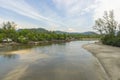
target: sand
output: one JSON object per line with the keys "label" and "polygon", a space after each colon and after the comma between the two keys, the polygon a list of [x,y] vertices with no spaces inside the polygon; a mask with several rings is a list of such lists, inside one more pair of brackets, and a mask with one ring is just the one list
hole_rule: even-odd
{"label": "sand", "polygon": [[89,51],[98,59],[100,63],[103,67],[106,73],[111,80],[120,80],[120,48],[118,47],[114,47],[101,44],[97,43],[92,43],[94,44],[89,44],[82,46]]}

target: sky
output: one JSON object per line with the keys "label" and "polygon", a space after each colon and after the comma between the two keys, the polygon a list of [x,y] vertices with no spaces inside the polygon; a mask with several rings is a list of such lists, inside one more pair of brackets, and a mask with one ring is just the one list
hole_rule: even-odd
{"label": "sky", "polygon": [[44,28],[48,30],[58,30],[70,32],[78,32],[93,31],[92,26],[94,25],[94,21],[98,18],[103,16],[104,11],[107,11],[114,10],[115,15],[115,19],[119,22],[120,20],[120,16],[119,18],[120,12],[120,0],[0,0],[0,24],[1,24],[5,21],[13,21],[17,24],[18,24],[17,28]]}

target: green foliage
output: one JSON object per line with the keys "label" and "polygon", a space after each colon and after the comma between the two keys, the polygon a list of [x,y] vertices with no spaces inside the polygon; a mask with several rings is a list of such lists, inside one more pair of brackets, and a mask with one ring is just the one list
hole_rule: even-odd
{"label": "green foliage", "polygon": [[32,41],[30,42],[34,41],[32,42],[47,41],[60,41],[65,40],[63,41],[70,40],[78,40],[82,38],[97,38],[100,36],[96,34],[91,35],[87,34],[89,35],[86,35],[78,33],[77,34],[64,32],[60,31],[62,32],[58,31],[60,32],[56,31],[52,31],[54,32],[46,30],[42,28],[34,29],[36,28],[30,29],[23,29],[17,30],[15,29],[16,25],[14,22],[5,22],[7,23],[3,23],[2,28],[0,28],[0,42],[2,42],[2,40],[6,39],[10,39],[15,42],[21,43],[25,43],[24,44],[29,42]]}
{"label": "green foliage", "polygon": [[116,46],[120,47],[120,37],[108,35],[104,35],[106,36],[102,37],[101,42],[102,40],[103,44],[109,45]]}
{"label": "green foliage", "polygon": [[[0,33],[2,33],[3,38],[9,38],[13,40],[14,42],[16,39],[16,29],[15,31],[16,24],[13,22],[5,22],[7,23],[3,23],[1,30],[0,28]],[[15,39],[15,40],[14,41],[14,39]]]}
{"label": "green foliage", "polygon": [[20,43],[24,43],[24,44],[28,43],[28,39],[23,36],[19,36],[18,39],[19,44]]}
{"label": "green foliage", "polygon": [[120,29],[119,32],[116,34],[117,29],[120,28],[120,25],[117,24],[117,21],[115,21],[114,16],[114,15],[113,11],[108,12],[110,13],[105,12],[105,16],[104,14],[103,18],[99,18],[99,19],[95,21],[95,24],[94,29],[98,30],[101,34],[102,35],[101,42],[104,44],[109,45],[116,46],[120,47]]}
{"label": "green foliage", "polygon": [[117,34],[117,37],[120,37],[120,30]]}
{"label": "green foliage", "polygon": [[0,34],[0,41],[1,43],[4,37],[4,34]]}
{"label": "green foliage", "polygon": [[108,35],[106,35],[102,37],[101,40],[103,44],[105,44],[109,45],[113,44],[113,42],[114,36]]}
{"label": "green foliage", "polygon": [[101,33],[99,34],[110,34],[114,35],[116,31],[116,29],[120,26],[116,23],[118,22],[114,19],[114,12],[113,11],[109,11],[109,13],[106,11],[105,10],[103,18],[97,18],[99,19],[95,20],[95,24],[93,28],[98,31]]}

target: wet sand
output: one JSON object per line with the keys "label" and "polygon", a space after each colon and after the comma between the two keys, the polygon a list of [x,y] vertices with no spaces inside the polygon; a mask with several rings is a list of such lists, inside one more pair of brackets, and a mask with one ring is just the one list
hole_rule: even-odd
{"label": "wet sand", "polygon": [[109,46],[98,43],[95,43],[91,44],[87,44],[83,46],[83,47],[92,53],[93,53],[94,56],[97,57],[97,58],[103,67],[106,73],[110,79],[111,80],[120,80],[120,48],[116,47]]}
{"label": "wet sand", "polygon": [[25,63],[15,67],[16,68],[6,74],[4,78],[1,80],[18,80],[27,73],[26,72],[26,71],[30,65],[31,64],[36,62],[37,60],[45,58],[48,58],[49,56],[45,54],[42,54],[42,53],[38,55],[39,54],[32,53],[34,52],[30,49],[25,49],[27,50],[23,50],[11,51],[8,53],[4,53],[6,54],[17,55],[15,54],[20,55],[19,58],[21,62],[25,62]]}

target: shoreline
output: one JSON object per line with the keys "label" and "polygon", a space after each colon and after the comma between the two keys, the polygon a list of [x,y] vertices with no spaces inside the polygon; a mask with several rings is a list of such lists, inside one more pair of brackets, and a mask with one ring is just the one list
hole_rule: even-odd
{"label": "shoreline", "polygon": [[7,43],[1,42],[0,45],[0,49],[1,47],[10,46],[15,46],[26,45],[30,46],[39,45],[52,44],[56,43],[54,44],[58,43],[62,43],[74,41],[88,41],[99,40],[95,38],[81,38],[83,39],[80,39],[76,40],[78,39],[65,40],[59,40],[45,41],[31,41],[27,43],[23,43],[13,42],[5,42]]}
{"label": "shoreline", "polygon": [[70,42],[72,40],[57,40],[53,41],[35,41],[37,42],[31,41],[27,43],[22,43],[12,42],[4,43],[0,43],[0,49],[1,47],[10,46],[18,46],[25,45],[32,46],[39,45],[43,45],[48,44],[57,43]]}
{"label": "shoreline", "polygon": [[83,45],[83,48],[87,50],[93,54],[93,56],[95,56],[98,60],[103,68],[105,72],[108,76],[109,79],[110,77],[110,80],[120,80],[120,48],[118,47],[116,47],[105,45],[98,43],[91,43],[93,44],[89,44]]}

